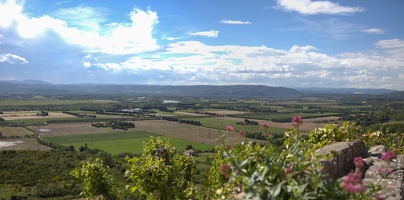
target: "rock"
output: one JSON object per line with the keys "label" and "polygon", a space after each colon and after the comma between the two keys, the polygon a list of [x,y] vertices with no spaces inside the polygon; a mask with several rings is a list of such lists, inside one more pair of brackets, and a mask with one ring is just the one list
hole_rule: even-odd
{"label": "rock", "polygon": [[315,151],[319,154],[324,155],[329,153],[332,151],[336,151],[336,155],[334,159],[328,160],[322,160],[320,161],[323,166],[321,172],[321,173],[326,174],[328,178],[330,178],[334,181],[343,176],[347,174],[347,168],[352,164],[354,157],[362,156],[365,152],[365,144],[361,140],[357,140],[352,142],[339,142],[333,143]]}
{"label": "rock", "polygon": [[[364,143],[358,140],[353,142],[337,142],[326,146],[316,151],[318,154],[323,155],[330,153],[332,151],[336,151],[336,155],[334,159],[328,160],[321,160],[322,168],[321,173],[325,174],[334,181],[346,175],[348,171],[354,169],[353,158],[360,156],[367,155],[367,157],[363,159],[366,165],[364,169],[362,169],[364,174],[363,184],[368,187],[371,183],[380,185],[383,188],[377,194],[380,199],[387,200],[397,200],[404,199],[404,155],[397,155],[397,159],[390,161],[381,160],[380,156],[388,151],[385,146],[381,145],[370,147],[366,153]],[[385,169],[389,169],[393,172],[385,177],[381,176],[378,170],[380,168]]]}
{"label": "rock", "polygon": [[[363,180],[365,187],[372,183],[379,184],[383,189],[376,194],[381,198],[379,199],[392,200],[398,200],[403,199],[404,193],[404,189],[399,187],[403,187],[404,183],[402,177],[404,173],[404,159],[404,155],[398,155],[397,158],[392,161],[385,161],[375,157],[367,158],[372,160],[372,164],[369,167],[365,172],[365,177]],[[384,170],[391,169],[392,173],[386,177],[381,176],[378,170],[380,168]]]}
{"label": "rock", "polygon": [[378,157],[385,153],[387,150],[385,146],[383,145],[379,145],[371,147],[370,147],[367,153],[367,156],[376,156]]}

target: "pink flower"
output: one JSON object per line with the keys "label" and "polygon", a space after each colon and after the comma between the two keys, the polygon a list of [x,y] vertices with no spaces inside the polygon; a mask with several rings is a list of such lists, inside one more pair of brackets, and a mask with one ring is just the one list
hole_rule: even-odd
{"label": "pink flower", "polygon": [[302,118],[301,116],[295,116],[294,118],[293,116],[292,123],[293,121],[292,125],[295,127],[298,127],[300,123],[301,125],[303,123]]}
{"label": "pink flower", "polygon": [[293,116],[292,122],[299,123],[297,124],[302,124],[303,123],[302,118],[301,116],[295,116],[294,118]]}
{"label": "pink flower", "polygon": [[233,147],[229,144],[228,144],[225,146],[226,150],[229,150]]}
{"label": "pink flower", "polygon": [[240,137],[244,137],[246,134],[246,132],[242,130],[240,131],[238,132],[240,133],[238,133]]}
{"label": "pink flower", "polygon": [[294,171],[292,169],[288,167],[288,168],[285,169],[285,173],[288,174],[290,174]]}
{"label": "pink flower", "polygon": [[383,177],[390,175],[392,172],[392,170],[390,169],[384,169],[380,167],[379,169],[378,167],[378,170],[379,174]]}
{"label": "pink flower", "polygon": [[230,125],[226,126],[226,131],[234,131],[234,127],[232,126],[228,126]]}
{"label": "pink flower", "polygon": [[263,125],[262,123],[260,129],[263,130],[261,129],[266,129],[270,127],[267,123],[263,123]]}
{"label": "pink flower", "polygon": [[381,157],[381,159],[387,161],[391,161],[391,160],[396,158],[396,156],[394,152],[395,151],[388,151],[384,153]]}
{"label": "pink flower", "polygon": [[346,192],[353,193],[361,193],[365,192],[366,188],[363,185],[361,177],[362,177],[362,173],[354,173],[352,170],[344,179],[341,186]]}
{"label": "pink flower", "polygon": [[220,171],[225,178],[228,179],[230,175],[231,168],[230,164],[226,163],[225,163],[221,165],[220,170]]}
{"label": "pink flower", "polygon": [[364,167],[364,163],[362,157],[355,157],[353,162],[354,162],[356,168],[362,169]]}

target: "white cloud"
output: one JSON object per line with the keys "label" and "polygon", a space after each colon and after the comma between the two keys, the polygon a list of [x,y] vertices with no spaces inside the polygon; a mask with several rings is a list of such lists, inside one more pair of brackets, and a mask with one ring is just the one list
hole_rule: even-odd
{"label": "white cloud", "polygon": [[212,37],[217,38],[218,36],[219,31],[211,30],[210,31],[194,32],[192,32],[187,34],[194,36],[199,36]]}
{"label": "white cloud", "polygon": [[91,67],[91,63],[87,61],[85,62],[83,62],[83,66],[87,68]]}
{"label": "white cloud", "polygon": [[402,59],[404,56],[404,40],[396,39],[392,39],[388,40],[381,40],[377,42],[376,43],[376,47],[377,47],[383,50],[390,55],[390,57],[395,59],[398,61],[402,61]]}
{"label": "white cloud", "polygon": [[115,63],[107,63],[105,64],[99,63],[93,65],[101,68],[107,71],[113,71],[117,72],[121,71],[122,67],[119,64]]}
{"label": "white cloud", "polygon": [[220,23],[229,24],[238,24],[236,25],[243,24],[251,24],[251,22],[247,21],[242,21],[228,20],[223,20],[219,21]]}
{"label": "white cloud", "polygon": [[334,3],[329,1],[325,1],[297,0],[277,0],[277,5],[274,9],[282,9],[286,11],[294,11],[304,15],[328,14],[350,14],[358,12],[363,12],[365,8],[357,7],[351,7],[341,6],[337,3]]}
{"label": "white cloud", "polygon": [[387,49],[404,49],[404,40],[396,39],[391,39],[389,40],[381,40],[376,43],[376,46],[380,48]]}
{"label": "white cloud", "polygon": [[181,39],[181,37],[168,37],[164,39],[169,40],[171,40],[169,41]]}
{"label": "white cloud", "polygon": [[295,45],[288,51],[291,53],[295,53],[304,52],[312,50],[317,50],[317,48],[312,46],[308,46],[300,47],[296,45]]}
{"label": "white cloud", "polygon": [[383,34],[385,31],[382,29],[374,28],[370,28],[368,29],[362,29],[361,32],[369,33],[374,34]]}
{"label": "white cloud", "polygon": [[9,54],[0,54],[0,63],[5,62],[7,62],[13,64],[25,64],[29,62],[24,58],[21,57],[17,55]]}
{"label": "white cloud", "polygon": [[401,74],[398,75],[399,79],[404,80],[404,74],[399,73]]}
{"label": "white cloud", "polygon": [[[158,22],[158,17],[156,12],[149,10],[142,10],[137,8],[133,8],[129,15],[131,20],[131,24],[111,23],[111,26],[99,26],[100,23],[104,21],[102,14],[103,8],[78,7],[67,9],[62,9],[55,13],[55,17],[59,17],[63,19],[54,18],[47,15],[39,17],[31,17],[22,13],[22,6],[10,0],[0,4],[0,13],[7,13],[6,17],[0,17],[0,27],[8,28],[13,24],[22,38],[35,38],[45,35],[50,29],[57,33],[69,44],[77,45],[83,47],[86,52],[112,54],[134,54],[157,50],[159,47],[152,35],[153,28]],[[12,24],[13,21],[19,22]],[[83,13],[85,17],[80,14]]]}
{"label": "white cloud", "polygon": [[99,23],[105,22],[105,18],[104,18],[102,13],[104,13],[106,9],[102,8],[98,8],[83,6],[77,6],[79,7],[69,8],[65,8],[57,10],[54,14],[55,18],[61,19],[65,21],[69,27],[78,27],[82,30],[96,31],[100,29]]}

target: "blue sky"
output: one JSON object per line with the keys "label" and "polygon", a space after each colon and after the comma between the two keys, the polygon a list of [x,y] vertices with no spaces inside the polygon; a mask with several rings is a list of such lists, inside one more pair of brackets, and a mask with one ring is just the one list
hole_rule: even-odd
{"label": "blue sky", "polygon": [[32,79],[50,82],[56,84],[87,83],[183,85],[229,85],[242,84],[293,87],[378,88],[404,90],[404,11],[404,1],[400,0],[381,1],[377,0],[355,1],[350,0],[332,1],[297,0],[256,0],[252,1],[230,0],[211,1],[201,0],[137,1],[72,1],[30,0],[22,1],[0,0],[0,80],[21,80]]}

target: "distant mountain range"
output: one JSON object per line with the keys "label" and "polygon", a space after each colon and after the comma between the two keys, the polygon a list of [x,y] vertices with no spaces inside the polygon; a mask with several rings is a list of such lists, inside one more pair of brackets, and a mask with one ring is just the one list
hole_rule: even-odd
{"label": "distant mountain range", "polygon": [[15,80],[5,80],[1,81],[0,79],[0,82],[13,83],[28,84],[32,84],[47,85],[53,85],[53,84],[48,82],[37,80],[25,80],[21,81]]}
{"label": "distant mountain range", "polygon": [[299,91],[306,93],[313,93],[332,94],[386,94],[392,92],[398,92],[397,90],[381,89],[372,89],[344,88],[294,88],[297,89]]}
{"label": "distant mountain range", "polygon": [[294,89],[283,87],[272,87],[260,85],[234,85],[226,86],[204,85],[182,86],[143,85],[126,85],[104,84],[52,84],[47,82],[35,80],[26,80],[24,81],[0,81],[0,94],[16,94],[39,95],[61,95],[76,94],[89,95],[102,94],[139,95],[169,96],[208,97],[259,97],[282,98],[292,98],[316,95],[317,94],[362,94],[376,96],[382,95],[387,98],[393,98],[404,99],[404,91],[400,91],[383,89],[368,89],[342,88],[304,88]]}
{"label": "distant mountain range", "polygon": [[134,95],[146,95],[169,96],[181,96],[206,97],[210,96],[219,97],[264,97],[285,98],[302,96],[304,93],[297,91],[298,90],[282,87],[272,87],[257,85],[241,85],[221,86],[205,85],[183,86],[172,86],[150,85],[125,85],[103,84],[63,84],[57,85],[39,81],[0,81],[0,94],[9,94],[52,95],[83,94],[91,95],[94,94],[111,94]]}

